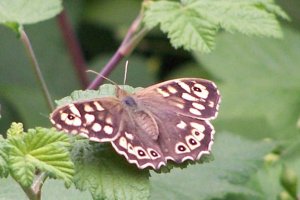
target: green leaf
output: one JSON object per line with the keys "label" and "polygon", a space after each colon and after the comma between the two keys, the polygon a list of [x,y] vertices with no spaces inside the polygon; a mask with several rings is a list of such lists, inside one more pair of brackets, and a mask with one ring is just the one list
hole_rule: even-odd
{"label": "green leaf", "polygon": [[152,3],[146,11],[144,20],[149,29],[150,29],[159,24],[161,29],[164,33],[167,33],[172,45],[176,48],[183,46],[184,49],[189,50],[197,50],[203,52],[208,52],[214,47],[214,42],[217,26],[209,21],[204,19],[196,13],[194,9],[185,5],[176,2],[166,1],[158,1]]}
{"label": "green leaf", "polygon": [[185,0],[180,3],[171,1],[161,1],[151,2],[146,8],[144,21],[147,27],[150,29],[159,24],[162,31],[168,34],[168,37],[175,48],[182,47],[187,50],[194,50],[202,52],[210,52],[214,46],[216,32],[221,28],[231,32],[240,32],[245,34],[254,35],[280,37],[282,36],[281,30],[278,22],[276,19],[276,14],[286,19],[289,18],[280,7],[275,5],[273,1],[259,0],[249,0],[245,1],[227,0]]}
{"label": "green leaf", "polygon": [[22,138],[18,137],[13,137],[9,138],[8,142],[9,152],[9,156],[8,161],[12,176],[19,182],[24,186],[27,187],[31,185],[34,177],[36,168],[51,175],[51,177],[62,179],[64,180],[66,185],[69,186],[72,182],[72,177],[74,172],[73,165],[70,159],[68,148],[70,145],[69,141],[69,137],[65,134],[58,132],[53,129],[39,128],[34,129],[30,129]]}
{"label": "green leaf", "polygon": [[86,140],[80,140],[75,143],[72,152],[72,157],[73,157],[76,169],[74,180],[76,187],[82,190],[88,190],[92,193],[93,199],[142,199],[148,199],[149,195],[149,174],[147,170],[138,170],[135,166],[130,164],[122,157],[116,154],[109,145],[105,145],[98,143],[90,143]]}
{"label": "green leaf", "polygon": [[3,177],[7,177],[9,173],[8,165],[7,162],[8,158],[7,151],[7,144],[6,140],[1,136],[3,135],[0,135],[0,175],[1,179]]}
{"label": "green leaf", "polygon": [[196,55],[199,60],[221,81],[220,88],[222,99],[222,103],[220,109],[220,114],[217,121],[218,126],[221,129],[231,131],[254,138],[263,138],[267,137],[276,138],[281,138],[294,140],[299,130],[297,127],[297,122],[299,118],[300,101],[299,94],[300,90],[299,81],[300,67],[295,63],[300,63],[299,55],[300,39],[299,32],[288,29],[284,29],[285,38],[282,40],[254,38],[245,37],[241,35],[236,35],[224,34],[220,36],[218,43],[218,47],[214,53],[210,55]]}
{"label": "green leaf", "polygon": [[16,137],[20,136],[21,137],[23,133],[24,129],[23,130],[23,125],[24,124],[20,123],[13,122],[10,127],[7,131],[7,136],[8,138],[12,137]]}
{"label": "green leaf", "polygon": [[[111,84],[102,84],[98,90],[77,90],[71,93],[70,96],[65,97],[62,99],[55,101],[58,106],[62,106],[71,103],[75,101],[80,101],[90,99],[103,97],[108,96],[115,96],[116,86]],[[124,89],[128,92],[135,92],[133,91],[140,89],[138,88],[134,89],[133,87],[125,85],[118,85],[123,89]]]}
{"label": "green leaf", "polygon": [[62,4],[61,0],[49,0],[45,1],[39,0],[1,0],[0,3],[0,23],[12,23],[12,22],[24,25],[25,24],[30,24],[49,19],[53,17],[59,13],[62,9]]}
{"label": "green leaf", "polygon": [[151,174],[151,185],[152,189],[151,194],[151,199],[187,199],[201,199],[222,198],[229,194],[243,194],[249,196],[255,197],[259,194],[253,190],[248,189],[245,184],[250,177],[254,175],[258,168],[262,165],[264,155],[271,151],[274,147],[274,144],[267,142],[257,142],[248,140],[226,133],[218,133],[213,148],[214,161],[201,165],[190,166],[184,170],[175,169],[170,174]]}

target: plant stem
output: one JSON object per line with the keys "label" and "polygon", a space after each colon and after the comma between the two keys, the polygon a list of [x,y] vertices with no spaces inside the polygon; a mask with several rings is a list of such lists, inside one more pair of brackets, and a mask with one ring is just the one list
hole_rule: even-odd
{"label": "plant stem", "polygon": [[54,107],[51,97],[44,79],[42,74],[34,52],[31,45],[30,41],[26,33],[23,29],[24,28],[20,28],[20,38],[24,45],[27,53],[29,57],[32,64],[33,69],[42,89],[44,97],[45,98],[48,105],[48,107],[51,111],[55,108]]}
{"label": "plant stem", "polygon": [[59,25],[65,41],[68,48],[68,50],[75,68],[77,75],[81,83],[83,89],[87,87],[89,82],[86,73],[87,69],[85,60],[82,53],[80,45],[72,27],[69,19],[65,11],[62,12],[62,13],[58,15],[57,20]]}
{"label": "plant stem", "polygon": [[142,21],[142,16],[140,13],[135,20],[134,20],[129,29],[126,35],[118,49],[113,56],[100,72],[98,76],[94,79],[87,89],[95,89],[102,83],[104,79],[103,77],[107,77],[116,67],[119,62],[126,56],[130,54],[133,48],[135,48],[138,43],[144,36],[147,32],[149,30],[145,29],[141,29],[138,33],[137,31],[139,28]]}
{"label": "plant stem", "polygon": [[12,177],[20,186],[25,193],[27,195],[28,199],[33,200],[39,200],[41,199],[41,195],[39,191],[39,195],[35,193],[34,189],[31,187],[26,187],[22,186],[12,175]]}
{"label": "plant stem", "polygon": [[48,177],[46,173],[44,172],[39,172],[36,176],[34,181],[31,187],[31,188],[36,195],[37,195],[38,199],[41,199],[41,189],[45,181]]}
{"label": "plant stem", "polygon": [[22,190],[26,193],[27,197],[31,200],[40,200],[40,196],[36,195],[32,189],[28,187],[25,187],[21,186]]}

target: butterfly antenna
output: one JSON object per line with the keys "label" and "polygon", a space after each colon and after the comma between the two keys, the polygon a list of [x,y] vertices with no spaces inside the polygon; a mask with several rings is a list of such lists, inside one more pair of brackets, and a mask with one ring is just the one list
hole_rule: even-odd
{"label": "butterfly antenna", "polygon": [[102,77],[104,79],[115,85],[116,87],[120,88],[118,84],[110,79],[102,75],[95,71],[91,70],[87,70],[86,72],[94,73],[95,74]]}
{"label": "butterfly antenna", "polygon": [[123,85],[127,84],[126,83],[127,76],[128,66],[128,61],[127,59],[125,66],[124,78]]}

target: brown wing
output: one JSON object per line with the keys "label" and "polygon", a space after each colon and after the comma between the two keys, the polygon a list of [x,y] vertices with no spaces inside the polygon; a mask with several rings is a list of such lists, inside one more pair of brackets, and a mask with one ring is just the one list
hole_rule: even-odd
{"label": "brown wing", "polygon": [[198,120],[183,116],[172,115],[165,113],[161,113],[160,118],[156,118],[156,122],[160,130],[158,138],[155,141],[145,130],[138,128],[140,126],[127,123],[120,132],[118,138],[111,142],[116,151],[120,154],[125,156],[128,162],[136,164],[141,169],[148,167],[158,169],[166,164],[168,160],[172,160],[177,163],[181,163],[187,160],[198,160],[203,154],[207,154],[210,152],[213,139],[214,130],[212,126],[208,121]]}
{"label": "brown wing", "polygon": [[139,105],[153,112],[159,111],[164,112],[174,112],[174,113],[206,120],[213,119],[217,116],[220,100],[220,94],[215,84],[209,80],[193,78],[185,78],[183,79],[178,79],[172,80],[157,84],[139,91],[134,94],[134,96]]}
{"label": "brown wing", "polygon": [[79,134],[89,138],[90,140],[95,141],[101,142],[110,141],[114,140],[118,135],[118,131],[120,122],[123,114],[123,109],[118,99],[113,97],[104,97],[97,99],[92,99],[87,101],[77,102],[58,108],[50,115],[50,119],[52,123],[57,129],[65,131],[74,134]]}

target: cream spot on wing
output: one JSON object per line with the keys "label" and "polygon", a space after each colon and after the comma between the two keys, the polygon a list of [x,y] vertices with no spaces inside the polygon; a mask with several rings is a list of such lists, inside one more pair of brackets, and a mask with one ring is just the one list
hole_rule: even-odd
{"label": "cream spot on wing", "polygon": [[204,132],[205,128],[204,125],[193,122],[191,122],[190,125],[194,128],[201,132]]}
{"label": "cream spot on wing", "polygon": [[204,133],[199,131],[195,129],[192,130],[192,135],[200,142],[204,137],[205,136]]}
{"label": "cream spot on wing", "polygon": [[198,101],[198,98],[196,98],[193,96],[191,96],[191,95],[187,93],[183,93],[182,96],[183,99],[190,101]]}
{"label": "cream spot on wing", "polygon": [[82,132],[78,134],[83,137],[88,138],[88,135],[85,133]]}
{"label": "cream spot on wing", "polygon": [[127,139],[126,141],[125,137],[121,137],[119,140],[119,145],[125,149],[127,149]]}
{"label": "cream spot on wing", "polygon": [[103,111],[104,109],[100,104],[100,103],[96,101],[94,102],[93,102],[95,106],[98,111]]}
{"label": "cream spot on wing", "polygon": [[80,118],[76,117],[74,118],[76,119],[72,120],[67,119],[66,122],[69,121],[70,121],[70,124],[68,125],[81,126],[82,123]]}
{"label": "cream spot on wing", "polygon": [[129,142],[127,148],[128,149],[128,153],[135,155],[135,152],[133,147]]}
{"label": "cream spot on wing", "polygon": [[63,121],[65,121],[67,119],[68,115],[67,113],[61,113],[60,115],[60,119]]}
{"label": "cream spot on wing", "polygon": [[71,104],[67,107],[69,107],[70,111],[74,114],[79,117],[81,117],[81,115],[79,111],[74,104]]}
{"label": "cream spot on wing", "polygon": [[176,88],[173,87],[169,85],[167,88],[168,91],[173,94],[177,93],[177,92]]}
{"label": "cream spot on wing", "polygon": [[134,149],[136,153],[134,154],[138,157],[136,158],[143,159],[149,159],[150,157],[149,156],[143,148],[139,146],[135,147]]}
{"label": "cream spot on wing", "polygon": [[192,105],[196,108],[200,110],[204,110],[205,108],[203,105],[195,102],[193,102]]}
{"label": "cream spot on wing", "polygon": [[181,88],[185,90],[186,92],[191,93],[191,89],[189,85],[183,82],[179,81],[178,84]]}
{"label": "cream spot on wing", "polygon": [[87,125],[90,125],[93,121],[94,123],[95,117],[95,116],[91,114],[85,114],[85,116],[84,116],[86,120]]}
{"label": "cream spot on wing", "polygon": [[175,147],[175,152],[178,154],[186,153],[190,152],[190,149],[186,146],[188,145],[183,144],[185,143],[179,142],[178,142]]}
{"label": "cream spot on wing", "polygon": [[193,150],[200,146],[202,144],[198,141],[196,141],[198,140],[191,135],[189,135],[185,137],[186,142],[191,150]]}
{"label": "cream spot on wing", "polygon": [[185,129],[187,125],[184,121],[179,121],[181,122],[176,125],[176,126],[181,129]]}
{"label": "cream spot on wing", "polygon": [[167,92],[162,90],[163,89],[157,88],[156,91],[164,97],[167,97],[171,95]]}
{"label": "cream spot on wing", "polygon": [[152,160],[154,160],[161,157],[161,156],[158,152],[153,149],[149,148],[147,148],[147,151],[150,156]]}
{"label": "cream spot on wing", "polygon": [[106,134],[112,134],[113,132],[113,128],[111,126],[105,125],[103,129]]}
{"label": "cream spot on wing", "polygon": [[55,125],[58,129],[62,129],[62,126],[59,124],[55,124]]}
{"label": "cream spot on wing", "polygon": [[189,111],[193,114],[197,115],[201,115],[201,112],[198,110],[194,108],[190,108]]}
{"label": "cream spot on wing", "polygon": [[105,120],[107,124],[112,125],[112,118],[110,117],[106,117]]}
{"label": "cream spot on wing", "polygon": [[84,111],[87,112],[92,112],[95,110],[87,103],[85,104],[84,105]]}
{"label": "cream spot on wing", "polygon": [[96,137],[89,137],[89,140],[97,142],[100,142],[100,139]]}
{"label": "cream spot on wing", "polygon": [[208,101],[208,106],[212,108],[213,108],[215,104],[214,103],[213,101]]}
{"label": "cream spot on wing", "polygon": [[198,88],[202,91],[196,91],[194,88],[194,94],[198,96],[199,97],[206,99],[207,98],[209,93],[206,88],[206,87],[200,84],[195,84],[194,87],[197,88]]}
{"label": "cream spot on wing", "polygon": [[96,132],[102,131],[101,130],[102,128],[100,124],[98,123],[94,123],[92,127],[92,130]]}
{"label": "cream spot on wing", "polygon": [[55,122],[53,118],[52,120],[52,115],[50,119],[50,120],[52,124],[53,124],[57,123]]}
{"label": "cream spot on wing", "polygon": [[127,132],[125,132],[126,139],[127,137],[129,140],[133,140],[134,138],[135,137],[131,134]]}
{"label": "cream spot on wing", "polygon": [[183,103],[179,103],[174,101],[170,101],[169,104],[179,108],[182,109],[184,108],[184,104]]}

